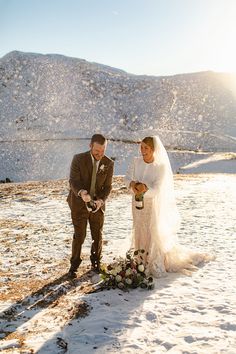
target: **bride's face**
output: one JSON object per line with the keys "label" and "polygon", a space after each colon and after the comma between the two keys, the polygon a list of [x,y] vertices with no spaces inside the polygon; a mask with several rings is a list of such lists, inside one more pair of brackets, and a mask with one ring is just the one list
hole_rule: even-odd
{"label": "bride's face", "polygon": [[154,152],[152,148],[148,145],[143,142],[141,142],[141,153],[144,161],[148,163],[153,162],[154,158]]}

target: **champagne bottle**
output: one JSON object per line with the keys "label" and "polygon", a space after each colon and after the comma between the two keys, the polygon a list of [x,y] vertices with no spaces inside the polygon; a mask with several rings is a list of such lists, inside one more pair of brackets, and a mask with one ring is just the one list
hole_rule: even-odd
{"label": "champagne bottle", "polygon": [[90,212],[93,211],[97,210],[95,209],[97,208],[95,203],[94,200],[91,199],[90,201],[86,203],[87,210]]}
{"label": "champagne bottle", "polygon": [[135,197],[135,207],[140,210],[144,208],[144,193],[139,193],[141,194],[136,194]]}

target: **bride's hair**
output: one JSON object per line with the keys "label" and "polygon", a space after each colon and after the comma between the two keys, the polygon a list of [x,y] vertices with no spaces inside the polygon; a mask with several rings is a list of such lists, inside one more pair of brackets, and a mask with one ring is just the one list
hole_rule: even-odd
{"label": "bride's hair", "polygon": [[153,137],[146,137],[141,141],[143,142],[150,147],[151,147],[151,148],[154,152],[155,148],[154,145],[154,141]]}

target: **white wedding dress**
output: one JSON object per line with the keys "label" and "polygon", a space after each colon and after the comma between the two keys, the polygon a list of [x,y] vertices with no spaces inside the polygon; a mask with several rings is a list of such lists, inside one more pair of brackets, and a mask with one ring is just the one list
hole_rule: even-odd
{"label": "white wedding dress", "polygon": [[137,181],[147,184],[148,190],[144,196],[144,208],[140,210],[135,208],[134,193],[132,200],[133,226],[132,247],[136,250],[141,249],[145,249],[144,262],[148,273],[156,277],[162,276],[166,272],[188,272],[196,268],[199,263],[213,259],[208,255],[192,251],[183,246],[178,243],[177,233],[180,223],[180,219],[175,200],[173,181],[173,176],[168,157],[165,149],[158,137],[154,137],[154,145],[155,149],[154,156],[154,162],[150,163],[145,163],[142,157],[135,158],[129,168],[125,177],[126,186],[129,186],[131,181]]}

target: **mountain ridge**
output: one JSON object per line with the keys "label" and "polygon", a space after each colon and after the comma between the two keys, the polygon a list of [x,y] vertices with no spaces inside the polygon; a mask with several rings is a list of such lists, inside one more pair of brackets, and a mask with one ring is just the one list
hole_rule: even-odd
{"label": "mountain ridge", "polygon": [[[158,134],[168,150],[176,150],[206,152],[236,152],[236,76],[226,73],[217,73],[210,71],[161,76],[136,75],[105,65],[57,54],[42,54],[13,51],[0,58],[0,142],[1,146],[0,167],[2,178],[27,174],[27,178],[32,178],[26,167],[34,161],[33,178],[56,176],[58,178],[64,177],[68,167],[71,154],[84,149],[92,134],[96,132],[103,133],[113,144],[110,154],[125,165],[135,151],[128,142],[140,141],[144,136]],[[189,164],[193,159],[188,156],[185,162]],[[24,172],[18,172],[21,167]],[[121,146],[120,141],[126,142]]]}
{"label": "mountain ridge", "polygon": [[[82,137],[87,130],[91,136],[91,127],[104,132],[110,138],[124,138],[132,136],[134,140],[147,132],[170,131],[176,136],[161,137],[167,145],[176,145],[183,148],[189,148],[191,144],[198,145],[197,139],[191,138],[189,143],[184,131],[191,131],[199,134],[199,138],[206,133],[218,135],[236,133],[235,121],[236,111],[236,100],[232,93],[230,84],[227,88],[225,83],[231,75],[215,73],[210,71],[157,77],[129,74],[121,70],[98,64],[90,63],[83,59],[70,58],[57,54],[47,54],[26,53],[14,51],[7,54],[0,60],[1,84],[0,98],[2,103],[0,108],[1,120],[1,136],[10,135],[22,137],[32,135],[40,137],[42,132],[49,135],[56,134]],[[214,145],[211,141],[208,149],[214,150]],[[79,121],[80,129],[75,127]],[[7,129],[4,129],[4,123],[7,123]],[[225,145],[219,149],[225,150]]]}

